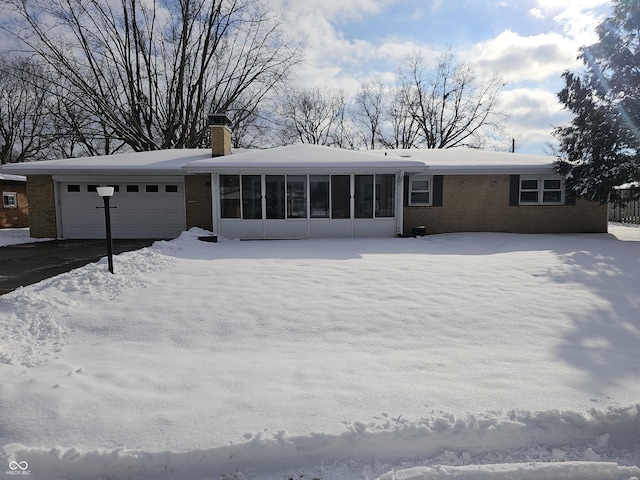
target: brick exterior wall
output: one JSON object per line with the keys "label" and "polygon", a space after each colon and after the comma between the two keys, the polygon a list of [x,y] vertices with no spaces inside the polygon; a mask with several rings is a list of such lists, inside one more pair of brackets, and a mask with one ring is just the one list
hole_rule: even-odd
{"label": "brick exterior wall", "polygon": [[482,231],[489,232],[542,233],[607,232],[607,206],[578,199],[574,205],[539,205],[509,206],[510,175],[456,175],[458,176],[443,176],[442,207],[404,207],[404,233],[409,236],[415,226],[425,226],[428,234],[456,232]]}
{"label": "brick exterior wall", "polygon": [[186,206],[186,228],[199,227],[211,231],[213,230],[211,176],[210,174],[199,174],[197,175],[188,175],[184,177],[185,198]]}
{"label": "brick exterior wall", "polygon": [[56,238],[57,236],[54,182],[51,175],[29,175],[27,178],[27,194],[29,199],[30,211],[30,235],[35,238]]}
{"label": "brick exterior wall", "polygon": [[228,127],[223,125],[212,125],[210,128],[212,151],[212,157],[228,155],[231,153],[232,130]]}
{"label": "brick exterior wall", "polygon": [[4,208],[3,203],[0,203],[0,228],[21,228],[29,226],[29,212],[28,203],[26,182],[4,180],[0,180],[0,194],[5,193],[17,193],[17,204],[16,208]]}

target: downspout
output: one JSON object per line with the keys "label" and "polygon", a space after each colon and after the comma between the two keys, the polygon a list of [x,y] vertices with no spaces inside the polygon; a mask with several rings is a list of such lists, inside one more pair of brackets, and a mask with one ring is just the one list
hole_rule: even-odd
{"label": "downspout", "polygon": [[55,181],[52,176],[52,180],[54,185],[54,198],[56,229],[57,239],[63,238],[64,233],[62,225],[61,198],[61,184],[59,181]]}
{"label": "downspout", "polygon": [[404,180],[405,172],[401,170],[397,175],[397,182],[398,186],[396,189],[396,232],[397,236],[401,236],[404,234],[403,221],[404,195]]}
{"label": "downspout", "polygon": [[220,235],[220,203],[219,196],[220,198],[219,185],[219,178],[218,174],[212,173],[210,179],[211,177],[212,207],[212,224],[213,234]]}

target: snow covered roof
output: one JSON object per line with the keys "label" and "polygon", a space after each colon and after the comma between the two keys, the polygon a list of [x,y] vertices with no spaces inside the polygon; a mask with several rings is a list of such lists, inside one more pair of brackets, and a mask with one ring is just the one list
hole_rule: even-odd
{"label": "snow covered roof", "polygon": [[188,172],[207,172],[214,171],[223,173],[242,170],[276,171],[333,171],[381,170],[417,172],[427,171],[433,174],[527,173],[554,173],[554,157],[536,155],[486,151],[463,148],[450,149],[400,150],[362,150],[358,151],[304,144],[261,150],[245,150],[228,156],[211,158],[195,161],[184,166]]}
{"label": "snow covered roof", "polygon": [[0,180],[9,181],[23,182],[27,181],[25,176],[4,174],[0,173]]}
{"label": "snow covered roof", "polygon": [[403,171],[415,173],[428,171],[433,174],[477,174],[554,173],[554,158],[549,156],[486,151],[465,148],[417,150],[362,150],[358,151],[305,144],[300,144],[267,149],[236,150],[229,156],[212,157],[209,149],[174,149],[146,152],[133,152],[107,156],[89,157],[5,165],[1,169],[8,174],[107,174],[150,175],[195,173],[268,172],[353,172],[364,171],[387,172]]}
{"label": "snow covered roof", "polygon": [[452,148],[448,149],[421,149],[399,150],[371,150],[373,155],[387,155],[387,157],[399,157],[406,160],[419,161],[428,166],[430,174],[470,174],[493,173],[499,174],[516,173],[553,173],[555,158],[549,156],[480,150],[465,148]]}
{"label": "snow covered roof", "polygon": [[369,151],[360,151],[305,144],[292,145],[261,150],[257,149],[241,151],[228,156],[215,157],[191,162],[184,167],[187,172],[209,172],[213,171],[223,173],[246,171],[310,172],[314,171],[333,172],[372,171],[396,171],[406,169],[422,171],[426,169],[426,165],[419,160],[407,158],[378,155],[374,155]]}
{"label": "snow covered roof", "polygon": [[2,171],[19,173],[24,175],[45,174],[161,174],[175,174],[184,173],[180,167],[191,161],[211,157],[211,151],[204,149],[170,149],[146,152],[130,152],[112,155],[84,157],[6,165],[2,167]]}

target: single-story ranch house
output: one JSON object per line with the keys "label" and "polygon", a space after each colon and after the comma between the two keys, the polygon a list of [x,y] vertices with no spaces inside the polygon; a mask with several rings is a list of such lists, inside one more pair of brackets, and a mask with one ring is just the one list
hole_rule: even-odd
{"label": "single-story ranch house", "polygon": [[552,157],[465,149],[421,150],[354,151],[305,144],[261,150],[231,151],[231,133],[225,116],[211,116],[212,152],[195,149],[169,150],[14,164],[3,167],[3,173],[26,175],[29,200],[31,236],[36,237],[79,238],[103,238],[105,234],[103,204],[96,192],[97,186],[115,186],[111,214],[113,238],[171,238],[192,227],[201,227],[223,237],[247,239],[278,238],[360,237],[388,237],[413,234],[415,227],[426,227],[426,233],[481,231],[531,233],[568,232],[607,232],[607,206],[574,198],[565,192],[563,180],[555,171]]}
{"label": "single-story ranch house", "polygon": [[29,226],[29,215],[26,186],[26,180],[25,176],[0,174],[0,191],[2,194],[2,203],[0,207],[0,228],[22,228]]}

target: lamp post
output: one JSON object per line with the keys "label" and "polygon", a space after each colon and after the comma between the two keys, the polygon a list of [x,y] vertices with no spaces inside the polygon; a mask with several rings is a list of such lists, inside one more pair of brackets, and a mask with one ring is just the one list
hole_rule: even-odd
{"label": "lamp post", "polygon": [[106,232],[107,248],[108,264],[109,272],[114,274],[113,263],[112,240],[111,235],[110,208],[109,206],[110,200],[114,193],[114,187],[104,186],[102,187],[97,187],[97,191],[98,195],[102,198],[104,202],[105,218]]}

